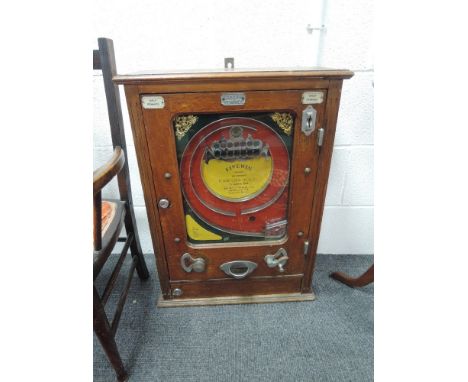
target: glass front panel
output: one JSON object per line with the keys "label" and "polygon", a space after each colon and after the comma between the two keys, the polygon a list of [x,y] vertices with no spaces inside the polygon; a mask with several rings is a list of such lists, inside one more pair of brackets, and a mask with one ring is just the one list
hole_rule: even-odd
{"label": "glass front panel", "polygon": [[277,112],[270,113],[178,115],[174,120],[177,152],[180,169],[188,241],[195,243],[207,243],[276,240],[286,236],[290,168],[294,117],[291,113]]}

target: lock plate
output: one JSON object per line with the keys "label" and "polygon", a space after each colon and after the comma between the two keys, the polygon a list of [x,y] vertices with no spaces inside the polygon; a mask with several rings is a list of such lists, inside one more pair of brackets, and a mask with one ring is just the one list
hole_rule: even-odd
{"label": "lock plate", "polygon": [[301,130],[306,136],[310,136],[315,129],[317,111],[310,105],[303,110],[302,117],[302,123]]}

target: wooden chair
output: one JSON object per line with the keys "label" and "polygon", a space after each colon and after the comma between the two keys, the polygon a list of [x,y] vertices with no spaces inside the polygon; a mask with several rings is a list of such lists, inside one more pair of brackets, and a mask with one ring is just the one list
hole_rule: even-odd
{"label": "wooden chair", "polygon": [[334,272],[330,274],[330,277],[347,285],[351,287],[362,287],[374,282],[374,263],[368,270],[361,275],[355,278],[353,278],[341,272]]}
{"label": "wooden chair", "polygon": [[[112,78],[116,73],[115,59],[112,40],[101,38],[98,41],[99,50],[93,50],[93,68],[102,70],[107,102],[108,112],[114,151],[112,158],[105,164],[94,172],[93,179],[93,208],[94,230],[93,234],[94,244],[93,273],[93,328],[117,375],[119,381],[125,381],[128,377],[116,345],[115,336],[122,312],[131,283],[135,268],[140,279],[144,280],[149,277],[148,271],[141,248],[134,214],[128,165],[125,156],[126,144],[118,85],[113,85]],[[112,323],[110,323],[104,310],[129,249],[133,260],[123,291],[119,298]],[[102,296],[99,295],[94,282],[111,254],[117,241],[123,241],[124,245],[119,258],[103,292]],[[102,200],[101,190],[117,175],[120,200]],[[124,225],[127,233],[127,238],[118,238]]]}

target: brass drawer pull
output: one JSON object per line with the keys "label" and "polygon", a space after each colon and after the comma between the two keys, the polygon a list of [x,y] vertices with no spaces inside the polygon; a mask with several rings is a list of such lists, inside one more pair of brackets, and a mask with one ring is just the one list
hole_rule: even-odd
{"label": "brass drawer pull", "polygon": [[229,276],[238,279],[242,279],[246,277],[251,273],[257,268],[257,264],[253,262],[249,261],[242,261],[238,260],[238,261],[227,262],[221,265],[220,269]]}

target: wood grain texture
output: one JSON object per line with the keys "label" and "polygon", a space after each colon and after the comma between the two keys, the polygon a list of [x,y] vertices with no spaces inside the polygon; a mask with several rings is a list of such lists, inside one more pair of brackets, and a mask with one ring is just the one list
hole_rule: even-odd
{"label": "wood grain texture", "polygon": [[[258,275],[273,275],[279,271],[265,267],[265,254],[274,253],[281,247],[285,248],[290,258],[285,268],[287,273],[302,273],[304,263],[303,246],[307,236],[298,237],[298,232],[308,233],[309,229],[314,187],[319,151],[316,144],[318,128],[308,137],[301,132],[301,119],[304,106],[301,102],[302,91],[265,92],[246,92],[246,105],[225,107],[219,103],[221,93],[205,93],[202,98],[196,93],[164,94],[165,105],[164,109],[142,109],[145,134],[147,139],[155,196],[153,206],[162,198],[170,200],[170,208],[158,209],[164,240],[170,279],[183,279],[187,277],[197,279],[216,278],[222,276],[219,265],[227,261],[238,260],[250,260],[259,264]],[[288,241],[282,245],[274,246],[267,242],[256,247],[244,246],[240,243],[235,248],[224,248],[221,252],[218,247],[200,249],[186,242],[186,231],[179,168],[176,158],[175,137],[172,121],[175,115],[182,113],[217,113],[254,111],[259,112],[268,112],[274,110],[281,110],[290,112],[296,115],[294,126],[293,156],[291,165],[290,192],[288,211]],[[195,257],[202,257],[207,260],[208,268],[206,273],[187,273],[180,267],[180,258],[184,252],[189,252]],[[324,104],[317,104],[317,126],[321,126],[323,118]],[[313,170],[308,175],[304,171],[306,166]],[[169,180],[164,177],[167,172],[173,175]],[[175,242],[174,238],[180,238],[181,242]]]}
{"label": "wood grain texture", "polygon": [[300,293],[301,289],[302,275],[295,275],[291,276],[284,276],[256,278],[237,280],[231,278],[227,278],[219,280],[212,280],[192,282],[183,282],[177,281],[171,282],[172,291],[176,288],[181,289],[183,294],[179,297],[170,296],[174,299],[213,297],[240,296],[267,295],[271,294],[292,293]]}
{"label": "wood grain texture", "polygon": [[325,132],[322,146],[320,150],[320,155],[314,192],[315,192],[312,210],[309,234],[310,240],[310,252],[306,260],[302,290],[305,294],[311,290],[311,283],[319,237],[324,207],[332,154],[341,92],[342,84],[342,80],[336,80],[330,82],[326,104],[324,128]]}
{"label": "wood grain texture", "polygon": [[[114,77],[114,82],[125,84],[125,88],[150,225],[164,301],[174,300],[171,292],[176,288],[183,289],[183,295],[175,300],[260,295],[310,293],[312,276],[331,160],[342,81],[353,76],[352,72],[345,70],[322,70],[237,71],[193,73],[144,74]],[[186,231],[178,161],[176,153],[173,119],[180,114],[214,114],[232,113],[240,115],[247,112],[268,113],[274,111],[288,112],[295,116],[289,193],[287,238],[280,242],[258,242],[254,244],[230,243],[226,246],[205,244],[199,246],[186,242]],[[324,102],[312,105],[317,111],[316,128],[309,137],[301,132],[301,116],[306,105],[302,104],[302,95],[305,90],[318,90],[323,92]],[[229,279],[219,268],[222,263],[235,260],[249,260],[258,264],[257,269],[244,280]],[[274,253],[278,248],[285,248],[289,257],[284,274],[279,275],[277,268],[267,268],[264,258],[266,254]],[[203,257],[206,262],[205,272],[185,272],[181,266],[180,258],[187,251],[194,257]],[[221,93],[229,91],[243,91],[246,97],[245,104],[237,106],[223,106],[220,102]],[[164,107],[159,109],[142,109],[140,97],[147,94],[156,94],[164,98]],[[317,132],[320,127],[326,129],[322,147],[317,146]],[[157,202],[163,198],[168,199],[170,203],[169,208],[159,208]],[[308,253],[304,256],[304,244],[307,240],[310,244]],[[305,172],[306,166],[311,171]]]}
{"label": "wood grain texture", "polygon": [[247,81],[254,81],[258,79],[269,80],[279,80],[281,81],[295,79],[302,79],[300,80],[312,79],[316,80],[321,79],[344,79],[353,77],[353,72],[346,70],[341,70],[322,68],[312,68],[283,68],[267,70],[243,69],[216,70],[210,71],[175,71],[171,73],[154,73],[150,72],[125,75],[118,75],[114,77],[114,81],[119,84],[145,84],[161,82],[167,83],[173,81],[185,82],[194,81],[217,81],[221,80],[228,81],[235,81],[244,83]]}
{"label": "wood grain texture", "polygon": [[229,92],[240,91],[295,90],[314,90],[327,88],[329,84],[329,80],[313,80],[301,79],[289,80],[267,79],[257,79],[246,82],[241,82],[229,80],[205,81],[199,80],[187,82],[174,81],[168,82],[156,82],[149,84],[143,84],[137,83],[140,89],[143,94],[172,93],[181,93],[196,92],[201,93],[217,91]]}
{"label": "wood grain texture", "polygon": [[147,143],[140,103],[140,99],[137,87],[131,86],[126,86],[125,91],[132,129],[136,150],[136,154],[144,195],[147,214],[156,262],[161,290],[164,296],[168,297],[170,293],[169,276],[165,254],[165,250],[159,218],[159,214],[155,206],[156,199],[153,179],[152,175]]}

